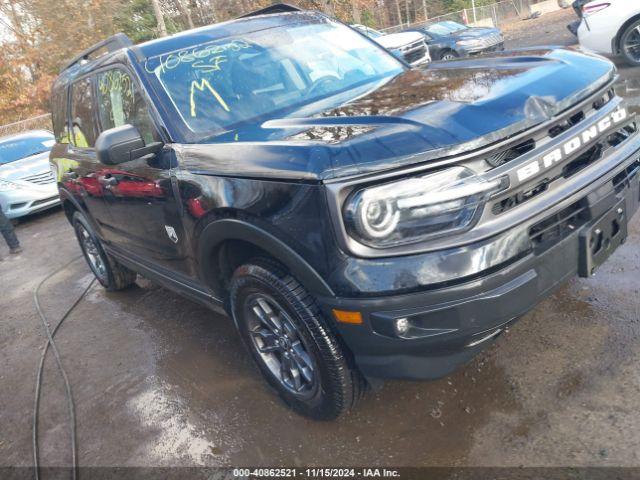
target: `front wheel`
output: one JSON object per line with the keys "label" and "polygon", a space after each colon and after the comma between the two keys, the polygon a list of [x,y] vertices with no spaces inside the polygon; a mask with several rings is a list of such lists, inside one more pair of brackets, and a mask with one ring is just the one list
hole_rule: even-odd
{"label": "front wheel", "polygon": [[440,59],[444,61],[448,61],[453,60],[459,57],[459,56],[455,51],[451,50],[447,50],[441,54]]}
{"label": "front wheel", "polygon": [[87,263],[98,281],[109,291],[115,291],[124,289],[130,286],[135,282],[137,275],[136,273],[122,265],[104,251],[99,240],[85,217],[79,212],[75,212],[72,219],[72,223],[83,254]]}
{"label": "front wheel", "polygon": [[309,417],[320,420],[332,420],[347,412],[358,400],[364,388],[364,381],[349,359],[348,354],[317,308],[313,299],[297,281],[280,266],[266,259],[261,259],[239,267],[234,274],[231,282],[230,303],[233,317],[242,338],[259,368],[268,382],[291,408]]}
{"label": "front wheel", "polygon": [[621,52],[628,63],[633,66],[640,66],[640,20],[633,23],[625,29],[621,37],[620,46]]}

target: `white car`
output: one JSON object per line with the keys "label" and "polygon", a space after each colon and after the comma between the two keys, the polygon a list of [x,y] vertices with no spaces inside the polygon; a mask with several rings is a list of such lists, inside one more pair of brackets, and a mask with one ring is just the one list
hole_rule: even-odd
{"label": "white car", "polygon": [[355,24],[351,26],[372,39],[386,49],[412,66],[424,65],[431,61],[430,53],[423,34],[416,32],[405,32],[389,34],[385,34],[379,31],[363,25]]}
{"label": "white car", "polygon": [[578,5],[574,5],[581,19],[577,32],[580,45],[587,50],[607,55],[622,55],[630,65],[640,66],[640,0],[595,0],[587,3],[579,1]]}

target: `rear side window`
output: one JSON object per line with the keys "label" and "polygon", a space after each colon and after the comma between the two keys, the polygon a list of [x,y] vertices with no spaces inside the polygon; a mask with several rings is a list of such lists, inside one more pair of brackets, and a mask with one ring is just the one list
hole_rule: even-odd
{"label": "rear side window", "polygon": [[97,83],[98,109],[101,131],[128,124],[136,127],[147,144],[157,140],[156,132],[146,104],[130,75],[122,69],[116,68],[102,72],[97,75]]}
{"label": "rear side window", "polygon": [[60,88],[55,91],[52,96],[52,120],[55,138],[58,143],[69,143],[69,137],[67,121],[67,87],[63,88]]}
{"label": "rear side window", "polygon": [[72,87],[71,100],[71,114],[72,134],[73,144],[78,147],[89,148],[94,147],[98,132],[96,121],[92,83],[91,78],[85,78],[74,83]]}

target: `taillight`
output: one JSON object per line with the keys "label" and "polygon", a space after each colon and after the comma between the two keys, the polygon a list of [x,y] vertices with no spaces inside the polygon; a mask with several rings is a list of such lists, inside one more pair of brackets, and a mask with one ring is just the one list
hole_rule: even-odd
{"label": "taillight", "polygon": [[591,4],[584,5],[582,8],[582,12],[586,15],[595,13],[604,9],[610,6],[610,3],[589,3]]}

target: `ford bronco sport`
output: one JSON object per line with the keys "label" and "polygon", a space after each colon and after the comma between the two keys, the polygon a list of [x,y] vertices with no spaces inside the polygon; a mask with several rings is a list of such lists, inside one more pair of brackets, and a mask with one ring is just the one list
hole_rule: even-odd
{"label": "ford bronco sport", "polygon": [[635,119],[612,89],[617,74],[609,60],[564,49],[527,49],[412,69],[360,33],[322,14],[279,5],[233,20],[133,46],[121,33],[84,52],[63,69],[53,88],[53,120],[57,142],[51,154],[64,207],[91,270],[108,291],[129,287],[139,274],[230,315],[248,349],[269,383],[293,409],[315,418],[333,419],[352,407],[371,378],[431,379],[441,377],[470,359],[559,284],[574,275],[589,276],[626,239],[628,218],[639,208],[640,141]]}

